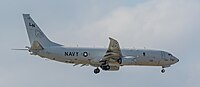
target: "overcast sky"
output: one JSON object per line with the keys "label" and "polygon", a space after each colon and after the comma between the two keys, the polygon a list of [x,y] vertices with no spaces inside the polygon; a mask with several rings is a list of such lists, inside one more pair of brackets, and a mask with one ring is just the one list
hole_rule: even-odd
{"label": "overcast sky", "polygon": [[[200,52],[200,6],[200,0],[53,0],[1,0],[0,3],[0,50],[1,59],[0,64],[0,87],[78,87],[122,87],[132,86],[135,87],[156,87],[160,86],[165,87],[200,87],[200,60],[199,56]],[[127,67],[122,67],[118,72],[109,72],[103,71],[96,76],[93,72],[94,67],[80,67],[78,66],[74,67],[70,64],[66,64],[44,59],[37,56],[31,56],[27,51],[13,51],[12,48],[22,48],[26,46],[30,46],[24,23],[22,16],[23,13],[29,13],[44,32],[51,40],[62,44],[68,47],[73,47],[78,45],[82,47],[107,47],[109,42],[108,37],[112,37],[118,40],[122,48],[139,48],[158,49],[167,51],[178,57],[180,61],[178,63],[167,69],[165,74],[160,74],[161,67],[147,67],[145,66],[141,67],[137,66]]]}

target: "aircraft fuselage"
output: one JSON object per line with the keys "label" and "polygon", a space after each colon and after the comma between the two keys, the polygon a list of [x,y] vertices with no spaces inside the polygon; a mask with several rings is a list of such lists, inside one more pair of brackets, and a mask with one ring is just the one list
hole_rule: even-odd
{"label": "aircraft fuselage", "polygon": [[31,47],[26,47],[29,52],[33,55],[37,55],[41,57],[46,58],[57,61],[67,63],[71,63],[75,65],[82,64],[81,66],[90,65],[96,67],[96,69],[94,69],[94,73],[96,74],[100,72],[99,66],[102,70],[109,71],[115,71],[119,70],[121,66],[128,65],[152,66],[162,66],[162,68],[161,72],[163,73],[165,72],[164,68],[168,67],[173,64],[174,64],[179,61],[176,57],[165,51],[157,50],[137,49],[139,50],[133,49],[120,49],[120,46],[117,40],[110,37],[109,38],[110,42],[108,48],[91,48],[71,47],[65,47],[62,45],[54,42],[48,39],[47,37],[33,20],[30,16],[30,14],[23,14],[23,16],[26,28],[30,43]]}
{"label": "aircraft fuselage", "polygon": [[[79,48],[73,47],[75,48],[62,47],[58,47],[54,46],[56,47],[45,48],[45,50],[41,50],[35,53],[42,57],[49,58],[47,59],[55,60],[61,62],[69,63],[82,64],[89,64],[96,67],[100,66],[101,63],[98,62],[103,58],[103,55],[105,55],[107,49],[105,48]],[[122,61],[121,66],[126,65],[134,65],[153,66],[158,66],[169,67],[170,65],[175,63],[178,62],[178,59],[171,54],[167,52],[163,51],[155,50],[137,49],[121,49],[122,54],[127,56],[123,57],[122,56]]]}

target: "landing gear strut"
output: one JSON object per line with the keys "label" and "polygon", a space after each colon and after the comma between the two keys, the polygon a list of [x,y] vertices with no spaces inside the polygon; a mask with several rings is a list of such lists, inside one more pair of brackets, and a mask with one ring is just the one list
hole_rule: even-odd
{"label": "landing gear strut", "polygon": [[97,74],[101,71],[100,70],[98,67],[95,69],[94,68],[94,73]]}
{"label": "landing gear strut", "polygon": [[164,73],[165,71],[164,67],[165,68],[167,67],[163,66],[162,67],[161,73]]}

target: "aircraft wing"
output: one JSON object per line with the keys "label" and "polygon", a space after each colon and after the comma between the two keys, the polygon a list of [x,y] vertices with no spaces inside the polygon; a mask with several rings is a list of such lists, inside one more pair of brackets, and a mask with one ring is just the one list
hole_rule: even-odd
{"label": "aircraft wing", "polygon": [[117,41],[117,40],[114,39],[109,37],[110,41],[109,46],[106,52],[106,54],[105,54],[103,59],[101,60],[103,61],[107,61],[109,63],[119,63],[120,64],[121,63],[121,59],[122,55],[119,44]]}

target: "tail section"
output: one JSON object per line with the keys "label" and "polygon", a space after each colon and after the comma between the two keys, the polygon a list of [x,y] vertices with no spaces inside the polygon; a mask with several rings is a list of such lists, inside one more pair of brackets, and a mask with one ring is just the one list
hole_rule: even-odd
{"label": "tail section", "polygon": [[[47,47],[54,46],[62,46],[62,45],[55,43],[49,40],[46,36],[40,29],[38,26],[33,20],[30,16],[30,14],[23,14],[23,16],[24,20],[28,35],[31,46],[35,47],[35,46],[40,49]],[[37,47],[38,46],[40,47]]]}

